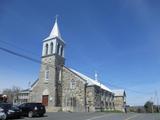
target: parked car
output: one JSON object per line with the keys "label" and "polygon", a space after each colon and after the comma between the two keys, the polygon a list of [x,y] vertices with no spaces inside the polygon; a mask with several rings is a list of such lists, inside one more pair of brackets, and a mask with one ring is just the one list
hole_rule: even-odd
{"label": "parked car", "polygon": [[13,104],[5,103],[1,103],[0,106],[3,110],[4,114],[5,112],[6,118],[20,118],[22,114],[22,111],[20,110],[21,109],[16,106],[11,105]]}
{"label": "parked car", "polygon": [[0,120],[6,120],[7,117],[4,111],[5,110],[0,107]]}
{"label": "parked car", "polygon": [[22,110],[22,114],[25,116],[31,117],[35,116],[39,116],[40,117],[45,116],[43,115],[47,112],[46,111],[44,104],[43,106],[42,103],[24,103],[22,104],[18,107]]}

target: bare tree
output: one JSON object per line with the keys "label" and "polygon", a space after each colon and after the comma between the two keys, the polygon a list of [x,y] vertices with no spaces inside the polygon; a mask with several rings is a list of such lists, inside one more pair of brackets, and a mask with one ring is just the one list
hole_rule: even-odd
{"label": "bare tree", "polygon": [[3,94],[6,95],[7,95],[8,99],[7,97],[7,102],[12,103],[13,103],[14,98],[15,99],[18,99],[18,93],[20,92],[20,88],[16,86],[11,87],[13,88],[7,88],[3,90]]}

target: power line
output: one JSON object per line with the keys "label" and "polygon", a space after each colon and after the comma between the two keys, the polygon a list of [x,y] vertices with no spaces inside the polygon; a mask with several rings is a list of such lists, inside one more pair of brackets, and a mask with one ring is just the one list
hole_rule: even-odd
{"label": "power line", "polygon": [[39,54],[37,54],[32,51],[32,52],[28,50],[22,48],[10,42],[6,41],[0,40],[1,43],[5,44],[18,49],[30,54],[38,56],[37,55]]}
{"label": "power line", "polygon": [[115,88],[122,89],[122,88],[128,91],[133,92],[139,94],[153,94],[153,92],[143,92],[135,90],[129,89],[131,88],[127,88],[120,86],[114,85],[107,82],[108,85]]}
{"label": "power line", "polygon": [[[8,49],[3,47],[0,47],[0,50],[4,51],[10,54],[23,58],[31,61],[37,63],[45,65],[48,65],[50,67],[55,68],[53,65],[46,63],[43,62],[34,58],[21,54]],[[127,88],[126,88],[119,86],[108,83],[107,84],[109,85],[116,88],[122,88],[129,91],[140,94],[153,94],[151,93],[138,91]]]}
{"label": "power line", "polygon": [[17,56],[24,58],[28,60],[33,61],[37,63],[40,63],[40,61],[30,57],[17,53],[5,48],[1,47],[0,48],[1,50],[14,55]]}
{"label": "power line", "polygon": [[44,65],[48,65],[49,67],[56,68],[50,64],[43,62],[41,62],[41,61],[31,57],[24,55],[21,54],[10,50],[3,47],[0,47],[0,50],[4,51],[13,55],[26,59],[36,63],[39,63]]}

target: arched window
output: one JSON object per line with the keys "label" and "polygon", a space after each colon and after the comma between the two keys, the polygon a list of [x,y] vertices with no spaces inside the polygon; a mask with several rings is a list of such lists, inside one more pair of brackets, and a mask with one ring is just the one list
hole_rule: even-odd
{"label": "arched window", "polygon": [[45,72],[45,80],[49,80],[49,67],[47,65]]}
{"label": "arched window", "polygon": [[48,80],[49,78],[49,70],[46,70],[45,75],[45,80]]}
{"label": "arched window", "polygon": [[58,42],[57,47],[57,54],[59,54],[60,48],[60,44]]}
{"label": "arched window", "polygon": [[50,52],[52,55],[53,51],[53,43],[51,41],[50,48]]}
{"label": "arched window", "polygon": [[61,46],[61,51],[60,55],[63,56],[63,46]]}
{"label": "arched window", "polygon": [[48,52],[48,44],[46,44],[45,49],[45,53],[47,56]]}
{"label": "arched window", "polygon": [[59,83],[61,83],[62,71],[60,69],[59,74]]}

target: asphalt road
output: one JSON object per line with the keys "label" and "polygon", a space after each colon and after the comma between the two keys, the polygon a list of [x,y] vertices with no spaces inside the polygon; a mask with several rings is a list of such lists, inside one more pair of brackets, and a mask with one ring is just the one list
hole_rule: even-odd
{"label": "asphalt road", "polygon": [[125,114],[121,113],[99,113],[101,112],[93,113],[67,113],[60,112],[56,113],[48,113],[44,116],[46,117],[40,117],[28,118],[18,119],[21,120],[160,120],[160,114],[141,114],[129,113]]}

